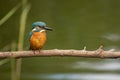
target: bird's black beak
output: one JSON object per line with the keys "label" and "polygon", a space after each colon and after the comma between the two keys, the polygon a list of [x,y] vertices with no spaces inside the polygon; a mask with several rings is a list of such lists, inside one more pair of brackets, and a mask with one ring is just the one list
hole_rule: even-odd
{"label": "bird's black beak", "polygon": [[47,30],[53,31],[53,29],[45,26],[44,29]]}

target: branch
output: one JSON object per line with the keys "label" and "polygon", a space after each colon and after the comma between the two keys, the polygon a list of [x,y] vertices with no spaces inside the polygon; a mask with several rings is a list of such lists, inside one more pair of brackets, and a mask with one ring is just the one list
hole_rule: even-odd
{"label": "branch", "polygon": [[82,57],[97,58],[120,58],[120,52],[114,52],[114,49],[108,50],[110,51],[105,51],[101,48],[103,47],[101,47],[98,49],[94,51],[86,51],[86,47],[85,46],[84,50],[57,50],[59,49],[48,50],[34,51],[36,52],[32,51],[22,51],[8,52],[0,52],[0,58],[7,58],[12,57],[16,58],[23,57],[53,57],[57,56],[70,57]]}

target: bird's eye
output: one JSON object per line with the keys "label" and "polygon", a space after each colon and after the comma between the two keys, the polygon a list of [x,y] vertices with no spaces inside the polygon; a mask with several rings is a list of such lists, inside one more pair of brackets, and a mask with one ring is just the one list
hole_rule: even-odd
{"label": "bird's eye", "polygon": [[41,27],[37,26],[34,28],[38,29]]}
{"label": "bird's eye", "polygon": [[44,28],[44,26],[39,26],[39,28]]}

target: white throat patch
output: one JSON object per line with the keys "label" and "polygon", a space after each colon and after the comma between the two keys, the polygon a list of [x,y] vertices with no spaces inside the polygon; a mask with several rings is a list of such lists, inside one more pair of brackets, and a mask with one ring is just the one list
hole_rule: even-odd
{"label": "white throat patch", "polygon": [[44,30],[39,31],[42,32],[47,31],[43,29]]}
{"label": "white throat patch", "polygon": [[35,28],[33,29],[31,30],[34,31],[37,29]]}

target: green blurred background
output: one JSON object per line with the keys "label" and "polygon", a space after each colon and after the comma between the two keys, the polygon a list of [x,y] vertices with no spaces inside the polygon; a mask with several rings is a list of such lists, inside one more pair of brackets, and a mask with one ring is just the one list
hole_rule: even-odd
{"label": "green blurred background", "polygon": [[[104,49],[107,50],[113,48],[119,51],[120,47],[120,30],[119,32],[120,26],[120,1],[118,0],[28,0],[28,1],[31,5],[30,11],[29,11],[28,15],[25,29],[24,42],[24,50],[28,50],[29,46],[28,45],[27,37],[29,33],[31,30],[31,26],[34,21],[45,21],[49,27],[51,27],[55,30],[51,32],[47,32],[47,35],[48,39],[44,49],[83,49],[84,46],[86,46],[88,51],[89,50],[94,50],[98,48],[101,44],[104,45]],[[120,79],[119,75],[120,71],[120,68],[119,59],[114,60],[112,59],[102,60],[104,59],[95,59],[66,57],[37,57],[35,58],[25,58],[23,59],[22,70],[22,77],[21,75],[22,80],[116,80]],[[20,7],[5,23],[0,26],[0,47],[1,51],[10,51],[12,42],[18,43],[19,33],[20,20],[22,8]],[[21,0],[1,0],[0,3],[0,19],[1,19],[14,7],[18,4],[21,3]],[[8,63],[1,66],[0,67],[0,76],[1,74],[0,80],[9,80],[10,78],[10,63]],[[88,77],[90,78],[86,78],[86,76]]]}

